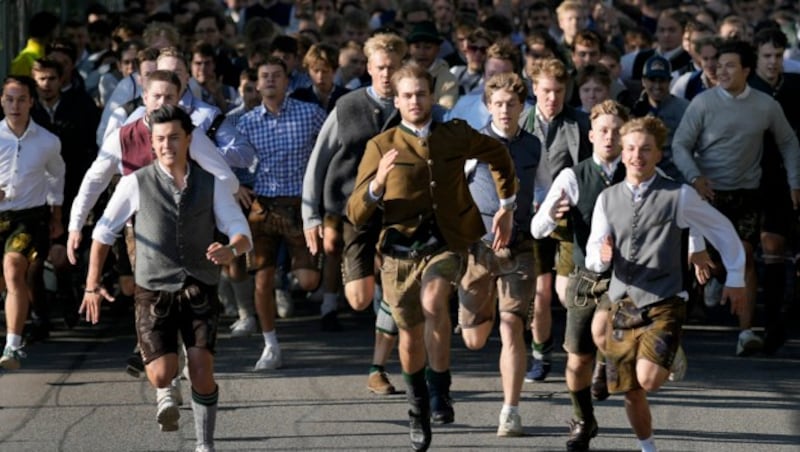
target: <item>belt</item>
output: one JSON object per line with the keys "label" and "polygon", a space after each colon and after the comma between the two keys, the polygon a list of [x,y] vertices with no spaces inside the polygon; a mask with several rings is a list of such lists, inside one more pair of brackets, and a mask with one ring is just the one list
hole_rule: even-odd
{"label": "belt", "polygon": [[400,250],[390,247],[382,251],[382,254],[398,259],[408,259],[417,260],[437,253],[440,251],[446,249],[444,245],[440,243],[434,243],[434,244],[422,246],[422,247],[405,250]]}
{"label": "belt", "polygon": [[46,205],[32,208],[18,210],[0,211],[0,221],[20,221],[24,220],[44,217],[49,214],[49,207]]}

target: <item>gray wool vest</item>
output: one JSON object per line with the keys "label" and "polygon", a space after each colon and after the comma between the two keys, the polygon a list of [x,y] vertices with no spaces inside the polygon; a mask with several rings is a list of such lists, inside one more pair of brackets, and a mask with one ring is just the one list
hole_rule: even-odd
{"label": "gray wool vest", "polygon": [[608,294],[612,302],[619,300],[628,294],[639,308],[679,294],[683,289],[681,259],[685,258],[681,252],[681,230],[675,223],[681,184],[657,175],[640,202],[635,203],[628,187],[622,182],[603,191],[603,204],[615,242],[615,250],[612,265],[612,276]]}
{"label": "gray wool vest", "polygon": [[181,289],[188,275],[208,285],[218,284],[219,268],[205,257],[209,245],[214,242],[215,220],[213,208],[215,178],[195,163],[191,163],[186,187],[182,192],[178,191],[168,176],[154,163],[135,172],[139,186],[139,206],[134,227],[136,250],[135,280],[138,285],[149,290],[174,292]]}
{"label": "gray wool vest", "polygon": [[339,99],[336,104],[335,112],[337,116],[339,140],[341,144],[341,148],[333,157],[330,162],[324,184],[323,197],[323,205],[325,212],[345,216],[347,201],[354,188],[358,167],[364,153],[368,141],[376,135],[400,123],[399,115],[394,108],[389,116],[385,117],[382,107],[368,95],[367,89],[363,88],[347,94]]}

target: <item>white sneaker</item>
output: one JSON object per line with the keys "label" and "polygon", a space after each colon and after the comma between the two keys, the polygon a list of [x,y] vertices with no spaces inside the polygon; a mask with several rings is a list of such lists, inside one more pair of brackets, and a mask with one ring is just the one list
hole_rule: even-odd
{"label": "white sneaker", "polygon": [[293,314],[294,308],[294,304],[290,294],[288,291],[281,289],[276,289],[274,297],[276,305],[277,311],[277,315],[281,318],[290,318]]}
{"label": "white sneaker", "polygon": [[261,356],[254,368],[255,371],[273,370],[282,367],[281,351],[279,347],[275,346],[265,346]]}
{"label": "white sneaker", "polygon": [[750,329],[746,329],[741,331],[738,338],[736,352],[737,356],[743,357],[745,356],[749,356],[760,351],[763,347],[763,341],[761,337],[757,335]]}
{"label": "white sneaker", "polygon": [[231,328],[231,337],[239,337],[248,336],[256,332],[257,327],[256,324],[256,320],[254,316],[249,316],[244,319],[241,319],[234,323]]}
{"label": "white sneaker", "polygon": [[204,444],[200,445],[196,445],[195,452],[215,452],[215,450],[214,446],[211,446]]}
{"label": "white sneaker", "polygon": [[716,278],[711,278],[704,287],[704,302],[707,307],[711,308],[716,306],[720,303],[722,296],[723,286],[721,282]]}
{"label": "white sneaker", "polygon": [[686,372],[688,368],[688,363],[686,355],[682,347],[683,346],[679,346],[674,359],[670,370],[671,372],[668,378],[669,380],[674,382],[683,380],[685,376]]}
{"label": "white sneaker", "polygon": [[521,422],[521,416],[517,413],[505,412],[501,412],[499,418],[499,424],[497,432],[497,437],[514,437],[521,436],[524,434]]}
{"label": "white sneaker", "polygon": [[179,426],[180,412],[177,404],[173,397],[173,391],[169,388],[164,388],[162,389],[157,389],[158,404],[157,407],[157,421],[159,424],[162,432],[168,432],[177,431]]}
{"label": "white sneaker", "polygon": [[22,351],[22,347],[18,347],[16,348],[9,345],[4,348],[2,355],[0,358],[0,368],[8,370],[18,370],[21,366],[21,360],[27,357],[26,353]]}

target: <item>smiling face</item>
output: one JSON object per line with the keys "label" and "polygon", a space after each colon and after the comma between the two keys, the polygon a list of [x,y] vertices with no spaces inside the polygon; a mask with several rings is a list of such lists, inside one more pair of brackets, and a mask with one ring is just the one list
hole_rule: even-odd
{"label": "smiling face", "polygon": [[662,153],[660,149],[657,145],[655,137],[651,134],[640,131],[634,131],[622,136],[622,162],[625,166],[626,170],[626,177],[629,182],[636,185],[648,180],[655,174],[657,165],[660,161],[662,157]]}
{"label": "smiling face", "polygon": [[166,123],[153,124],[151,131],[151,139],[153,150],[159,162],[167,168],[185,166],[186,164],[188,151],[191,140],[191,135],[184,130],[178,120],[174,120]]}
{"label": "smiling face", "polygon": [[718,56],[718,62],[716,74],[719,85],[728,92],[735,95],[741,93],[746,86],[746,81],[750,72],[750,68],[744,68],[741,63],[740,56],[735,53],[725,53]]}

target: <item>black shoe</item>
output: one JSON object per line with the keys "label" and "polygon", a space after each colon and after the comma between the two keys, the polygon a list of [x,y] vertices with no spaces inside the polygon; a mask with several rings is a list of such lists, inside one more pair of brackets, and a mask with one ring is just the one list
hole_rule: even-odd
{"label": "black shoe", "polygon": [[140,354],[138,353],[132,353],[130,357],[126,360],[126,373],[134,378],[139,378],[141,374],[145,372],[145,367]]}
{"label": "black shoe", "polygon": [[432,435],[430,420],[426,413],[416,414],[409,409],[410,431],[409,431],[412,449],[416,451],[427,451],[431,443]]}
{"label": "black shoe", "polygon": [[454,423],[454,410],[452,404],[452,400],[449,395],[431,395],[431,422],[438,425]]}
{"label": "black shoe", "polygon": [[570,420],[568,423],[570,430],[569,438],[566,444],[568,452],[579,452],[588,451],[590,440],[596,436],[598,432],[598,426],[596,421],[593,417],[587,424],[587,421]]}
{"label": "black shoe", "polygon": [[787,339],[785,331],[783,327],[774,327],[766,330],[762,351],[765,355],[773,355],[784,345]]}
{"label": "black shoe", "polygon": [[606,400],[610,396],[608,389],[606,371],[606,366],[605,362],[600,362],[598,361],[595,366],[592,377],[591,388],[591,393],[594,399],[598,401]]}
{"label": "black shoe", "polygon": [[321,317],[321,331],[326,332],[337,332],[342,331],[342,327],[338,319],[337,311],[331,311]]}

